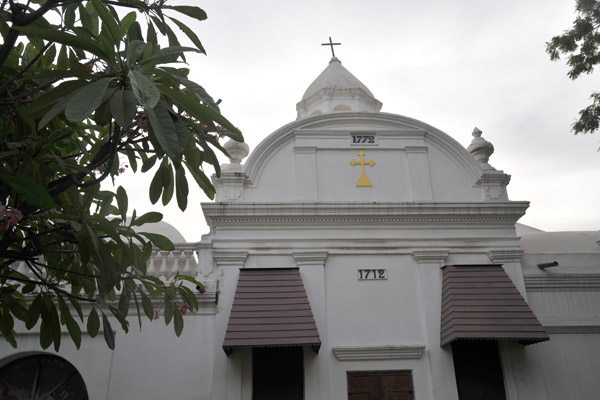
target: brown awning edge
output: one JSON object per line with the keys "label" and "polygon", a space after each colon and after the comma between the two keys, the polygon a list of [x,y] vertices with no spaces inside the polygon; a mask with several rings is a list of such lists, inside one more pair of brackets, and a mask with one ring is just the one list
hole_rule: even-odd
{"label": "brown awning edge", "polygon": [[526,345],[549,340],[549,336],[504,270],[501,265],[451,265],[443,267],[442,301],[441,320],[441,346],[446,346],[457,340],[494,340],[517,341],[522,344]]}
{"label": "brown awning edge", "polygon": [[319,350],[321,343],[317,328],[303,283],[298,268],[271,268],[267,269],[241,269],[223,346],[225,353],[229,356],[236,348],[257,347],[310,346],[315,352]]}

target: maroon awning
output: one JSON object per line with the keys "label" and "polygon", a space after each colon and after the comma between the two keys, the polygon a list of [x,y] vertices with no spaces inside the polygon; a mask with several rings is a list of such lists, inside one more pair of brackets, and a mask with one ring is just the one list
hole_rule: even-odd
{"label": "maroon awning", "polygon": [[235,348],[248,347],[307,346],[311,346],[316,353],[319,349],[321,344],[316,325],[302,280],[298,268],[272,268],[268,269],[241,269],[228,326],[223,345],[224,352],[229,356]]}
{"label": "maroon awning", "polygon": [[441,326],[441,345],[445,346],[457,340],[469,340],[488,339],[517,341],[525,345],[549,340],[548,335],[501,265],[481,265],[477,266],[444,266],[443,271]]}

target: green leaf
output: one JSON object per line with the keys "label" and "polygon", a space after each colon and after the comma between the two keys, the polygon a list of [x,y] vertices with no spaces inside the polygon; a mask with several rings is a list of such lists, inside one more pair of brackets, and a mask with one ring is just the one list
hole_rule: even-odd
{"label": "green leaf", "polygon": [[121,38],[126,34],[131,26],[136,20],[136,13],[137,12],[133,11],[124,16],[120,22],[120,29],[121,33],[120,34]]}
{"label": "green leaf", "polygon": [[[197,310],[199,306],[198,301],[198,300],[195,294],[192,290],[187,287],[183,285],[179,287],[179,292],[183,299],[184,298],[186,302],[193,310]],[[204,289],[204,286],[200,284],[201,285],[196,285],[203,289]]]}
{"label": "green leaf", "polygon": [[[154,23],[155,26],[158,27],[159,30],[162,35],[166,35],[166,26],[164,22],[159,18],[155,16],[152,15],[151,18]],[[158,9],[157,12],[160,12]]]}
{"label": "green leaf", "polygon": [[197,36],[188,26],[174,18],[170,17],[169,17],[188,37],[198,49],[202,53],[206,54],[206,53],[198,37]]}
{"label": "green leaf", "polygon": [[120,126],[125,129],[132,123],[137,111],[137,101],[132,91],[128,90],[118,90],[113,95],[110,102],[110,109],[113,117]]}
{"label": "green leaf", "polygon": [[153,109],[158,103],[160,99],[160,92],[153,82],[141,72],[134,70],[129,70],[128,76],[130,79],[133,91],[139,102],[149,111],[148,109]]}
{"label": "green leaf", "polygon": [[113,78],[102,78],[83,87],[74,94],[67,103],[65,113],[68,120],[72,122],[79,122],[90,116],[94,110],[99,107],[103,100],[106,91],[112,79]]}
{"label": "green leaf", "polygon": [[153,223],[160,222],[164,215],[158,212],[148,212],[136,219],[132,224],[134,226],[140,226],[147,223]]}
{"label": "green leaf", "polygon": [[140,296],[142,300],[142,305],[145,315],[152,321],[154,318],[154,310],[151,301],[143,290],[140,290]]}
{"label": "green leaf", "polygon": [[188,183],[185,174],[185,169],[181,166],[175,169],[176,175],[176,194],[177,202],[179,207],[183,212],[187,207],[187,203],[189,191]]}
{"label": "green leaf", "polygon": [[2,315],[0,321],[0,333],[4,336],[6,337],[10,335],[13,329],[14,325],[14,320],[12,316],[7,307],[2,308]]}
{"label": "green leaf", "polygon": [[170,112],[162,102],[153,109],[146,109],[149,118],[151,131],[162,149],[170,158],[174,158],[185,149],[186,143],[180,143],[177,134],[175,124]]}
{"label": "green leaf", "polygon": [[67,329],[76,346],[77,349],[79,349],[81,344],[81,330],[78,324],[74,319],[70,313],[68,307],[65,302],[59,294],[58,298],[61,312],[61,317],[64,323],[67,327]]}
{"label": "green leaf", "polygon": [[164,310],[164,315],[165,325],[169,324],[173,317],[174,312],[174,308],[176,308],[176,305],[174,305],[174,301],[171,299],[167,299],[166,301],[165,299]]}
{"label": "green leaf", "polygon": [[159,169],[155,174],[151,182],[149,189],[149,197],[152,204],[155,204],[159,199],[163,189],[163,181],[162,179],[163,175],[161,171],[162,165]]}
{"label": "green leaf", "polygon": [[38,294],[29,307],[27,314],[26,329],[30,330],[35,326],[40,316],[42,305],[43,299],[41,294]]}
{"label": "green leaf", "polygon": [[143,40],[131,40],[127,48],[127,64],[131,67],[138,61],[142,55],[146,44]]}
{"label": "green leaf", "polygon": [[61,100],[54,105],[44,116],[38,125],[38,130],[41,130],[43,128],[59,114],[64,110],[69,99],[70,98],[66,97]]}
{"label": "green leaf", "polygon": [[118,308],[119,313],[124,317],[127,317],[129,309],[129,305],[131,298],[129,290],[125,287],[124,287],[120,297],[119,299]]}
{"label": "green leaf", "polygon": [[34,291],[37,287],[37,285],[33,283],[28,283],[30,284],[26,284],[22,287],[21,292],[23,294],[28,294]]}
{"label": "green leaf", "polygon": [[112,114],[110,108],[110,99],[116,90],[109,87],[106,91],[102,101],[100,105],[95,110],[93,119],[96,124],[100,126],[108,126],[111,121]]}
{"label": "green leaf", "polygon": [[172,167],[169,165],[162,169],[163,175],[163,180],[164,188],[162,196],[162,203],[165,207],[169,203],[172,198],[174,191],[175,182]]}
{"label": "green leaf", "polygon": [[42,28],[30,25],[31,26],[13,26],[13,28],[24,34],[52,42],[59,43],[70,46],[74,48],[79,48],[89,52],[101,58],[106,59],[107,55],[99,44],[88,37],[73,35],[56,29]]}
{"label": "green leaf", "polygon": [[143,65],[152,62],[156,63],[165,62],[173,62],[173,55],[180,55],[182,56],[184,52],[188,51],[199,52],[197,49],[189,47],[179,46],[171,46],[166,48],[161,49],[150,57],[144,60],[140,65]]}
{"label": "green leaf", "polygon": [[73,27],[75,20],[75,10],[76,6],[74,5],[70,5],[66,7],[65,6],[64,20],[64,24],[66,28],[70,28]]}
{"label": "green leaf", "polygon": [[205,104],[201,104],[194,98],[185,94],[180,90],[163,85],[159,86],[160,91],[184,109],[195,118],[207,124],[211,124],[213,120],[229,131],[226,135],[239,142],[243,142],[243,137],[240,131],[235,127],[224,117],[217,111],[211,107]]}
{"label": "green leaf", "polygon": [[4,179],[12,186],[13,190],[23,197],[23,199],[29,203],[38,207],[50,209],[57,207],[55,201],[46,189],[38,183],[23,177],[17,176],[5,176]]}
{"label": "green leaf", "polygon": [[193,91],[198,97],[201,101],[211,107],[218,112],[221,112],[218,106],[212,97],[206,91],[203,87],[192,81],[186,78],[181,77],[177,76],[173,76],[185,86]]}
{"label": "green leaf", "polygon": [[125,220],[127,217],[128,201],[127,194],[125,190],[122,186],[119,186],[117,190],[117,204],[121,214],[122,219]]}
{"label": "green leaf", "polygon": [[[113,220],[109,220],[103,216],[98,214],[96,214],[91,216],[90,220],[94,221],[98,225],[96,225],[95,229],[100,229],[103,233],[107,234],[118,242],[119,240],[119,235],[115,226]],[[86,222],[90,222],[87,219]]]}
{"label": "green leaf", "polygon": [[40,345],[44,350],[48,348],[52,343],[54,339],[53,334],[52,325],[51,321],[42,321],[40,328]]}
{"label": "green leaf", "polygon": [[178,274],[179,275],[176,275],[175,279],[180,280],[186,281],[191,283],[195,285],[195,286],[199,286],[204,289],[204,285],[199,281],[192,277],[186,275],[182,275]]}
{"label": "green leaf", "polygon": [[58,312],[55,305],[50,296],[45,296],[44,301],[46,311],[49,315],[49,319],[43,322],[48,322],[53,338],[54,348],[57,353],[60,347],[61,337],[61,324],[60,324]]}
{"label": "green leaf", "polygon": [[172,242],[166,237],[162,235],[153,233],[144,232],[140,232],[139,234],[146,237],[148,239],[155,245],[161,249],[161,250],[165,250],[169,251],[174,250],[174,246]]}
{"label": "green leaf", "polygon": [[[62,101],[62,108],[59,112],[63,109],[70,96],[69,95],[88,83],[83,80],[70,80],[62,83],[37,97],[34,102],[27,107],[28,114],[36,118],[42,115],[44,115],[48,108],[54,104],[61,103]],[[40,73],[44,74],[48,73],[53,76],[48,79],[52,79],[64,77],[69,75],[75,77],[79,73],[62,74],[60,73],[54,74],[55,70]],[[92,76],[87,73],[87,77]],[[70,69],[68,72],[73,72]]]}
{"label": "green leaf", "polygon": [[156,162],[158,157],[156,156],[158,155],[153,155],[147,159],[143,162],[141,170],[142,172],[146,172],[152,168]]}
{"label": "green leaf", "polygon": [[87,327],[87,329],[89,336],[94,337],[98,334],[99,329],[100,325],[99,318],[98,314],[95,308],[92,308],[88,316]]}
{"label": "green leaf", "polygon": [[215,194],[215,189],[210,180],[206,176],[203,171],[198,168],[193,167],[193,166],[186,162],[185,164],[195,180],[198,185],[210,199],[213,199]]}
{"label": "green leaf", "polygon": [[115,346],[114,333],[107,317],[103,312],[102,314],[103,332],[105,340],[108,346],[111,350],[114,350]]}
{"label": "green leaf", "polygon": [[163,5],[163,8],[172,9],[184,14],[199,21],[206,20],[208,15],[203,10],[198,7],[192,6],[175,6]]}
{"label": "green leaf", "polygon": [[75,309],[81,321],[83,322],[83,315],[82,311],[81,306],[78,301],[78,300],[72,297],[69,297],[69,299],[71,303]]}
{"label": "green leaf", "polygon": [[65,70],[68,69],[68,60],[67,47],[66,45],[62,45],[59,54],[57,62],[57,69],[61,70]]}
{"label": "green leaf", "polygon": [[181,335],[184,325],[183,317],[181,313],[181,311],[177,305],[175,305],[174,310],[174,328],[177,338]]}
{"label": "green leaf", "polygon": [[97,0],[91,0],[92,5],[98,14],[103,23],[106,25],[112,38],[114,43],[118,44],[122,36],[121,31],[118,25],[113,16],[109,13],[104,4]]}

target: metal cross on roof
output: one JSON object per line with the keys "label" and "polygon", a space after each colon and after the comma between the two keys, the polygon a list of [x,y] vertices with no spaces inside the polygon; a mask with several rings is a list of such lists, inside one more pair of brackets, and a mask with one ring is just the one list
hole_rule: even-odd
{"label": "metal cross on roof", "polygon": [[333,43],[331,37],[329,37],[329,43],[324,43],[320,45],[326,46],[330,46],[331,48],[333,58],[334,57],[335,57],[334,49],[333,46],[337,45],[341,45],[341,43]]}

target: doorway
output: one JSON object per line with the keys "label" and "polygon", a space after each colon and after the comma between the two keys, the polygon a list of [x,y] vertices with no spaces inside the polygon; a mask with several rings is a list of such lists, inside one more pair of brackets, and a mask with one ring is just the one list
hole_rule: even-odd
{"label": "doorway", "polygon": [[304,400],[304,378],[303,351],[302,347],[277,347],[275,348],[254,348],[252,353],[253,387],[252,400]]}

